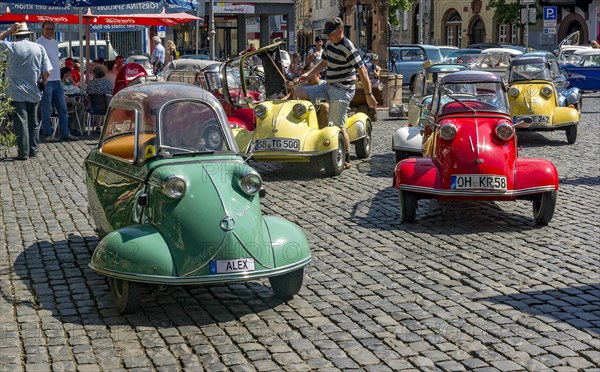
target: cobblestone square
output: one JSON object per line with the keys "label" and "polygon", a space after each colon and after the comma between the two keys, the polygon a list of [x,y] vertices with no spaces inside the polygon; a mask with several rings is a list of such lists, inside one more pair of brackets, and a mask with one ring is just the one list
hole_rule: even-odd
{"label": "cobblestone square", "polygon": [[264,214],[283,216],[301,226],[309,238],[314,257],[299,295],[286,303],[274,297],[266,280],[224,285],[151,287],[138,313],[122,316],[114,309],[107,280],[87,267],[98,240],[89,214],[82,161],[96,140],[43,144],[38,158],[23,162],[0,160],[0,271],[0,371],[263,371],[352,370],[375,371],[426,370],[455,371],[591,371],[600,369],[600,95],[585,95],[577,143],[568,146],[564,132],[519,132],[520,156],[548,158],[558,167],[560,186],[555,215],[548,227],[536,227],[530,201],[488,203],[420,201],[416,224],[400,223],[397,191],[392,186],[394,155],[391,149],[391,134],[406,121],[388,119],[384,112],[374,125],[372,157],[363,161],[352,157],[352,168],[335,178],[322,178],[308,167],[278,163],[251,163],[264,177],[267,194],[262,201]]}

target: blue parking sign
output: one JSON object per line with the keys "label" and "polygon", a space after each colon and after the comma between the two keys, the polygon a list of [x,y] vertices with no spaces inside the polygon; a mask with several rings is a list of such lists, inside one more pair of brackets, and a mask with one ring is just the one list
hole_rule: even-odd
{"label": "blue parking sign", "polygon": [[557,20],[557,7],[555,6],[544,6],[543,9],[543,20]]}

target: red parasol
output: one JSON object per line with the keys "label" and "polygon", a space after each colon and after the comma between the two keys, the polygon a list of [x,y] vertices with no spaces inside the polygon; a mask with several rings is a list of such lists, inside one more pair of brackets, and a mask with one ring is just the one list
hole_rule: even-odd
{"label": "red parasol", "polygon": [[[83,16],[83,22],[91,24],[104,24],[130,26],[172,26],[196,20],[203,19],[183,12],[177,13],[166,13],[163,7],[161,14],[130,14],[108,15],[96,15],[92,14],[90,9]],[[61,24],[79,24],[79,16],[76,14],[68,14],[42,15],[13,13],[7,8],[5,13],[0,15],[0,22],[31,22],[35,23],[49,20]]]}

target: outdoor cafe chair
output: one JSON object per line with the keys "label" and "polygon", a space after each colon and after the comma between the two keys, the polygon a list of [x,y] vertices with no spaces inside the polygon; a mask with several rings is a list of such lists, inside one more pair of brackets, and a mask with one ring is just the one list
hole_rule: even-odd
{"label": "outdoor cafe chair", "polygon": [[97,118],[101,118],[102,123],[109,107],[109,103],[112,97],[111,95],[97,94],[88,95],[88,98],[90,105],[87,111],[87,131],[88,137],[92,129],[93,124]]}

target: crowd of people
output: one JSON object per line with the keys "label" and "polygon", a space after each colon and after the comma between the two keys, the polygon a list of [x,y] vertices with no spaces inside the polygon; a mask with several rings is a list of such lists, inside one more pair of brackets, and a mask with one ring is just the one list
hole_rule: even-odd
{"label": "crowd of people", "polygon": [[[82,99],[81,87],[86,86],[84,97],[92,95],[112,95],[118,74],[125,65],[124,56],[118,56],[113,60],[96,59],[85,66],[77,60],[69,57],[64,60],[64,66],[60,65],[58,44],[55,38],[55,24],[51,21],[45,21],[42,25],[42,35],[36,41],[30,40],[33,33],[24,22],[15,23],[6,30],[0,33],[0,50],[7,51],[6,70],[5,75],[8,87],[5,93],[11,100],[14,111],[12,117],[14,132],[17,138],[17,156],[14,160],[25,160],[36,157],[39,150],[39,142],[76,141],[83,131],[81,124],[86,110],[90,110],[90,103]],[[155,46],[151,59],[155,73],[160,72],[166,62],[171,61],[177,57],[176,45],[168,40],[166,50],[161,44],[160,38],[155,36],[153,40]],[[58,128],[52,127],[52,117],[58,117]],[[10,35],[11,41],[5,40]]]}

